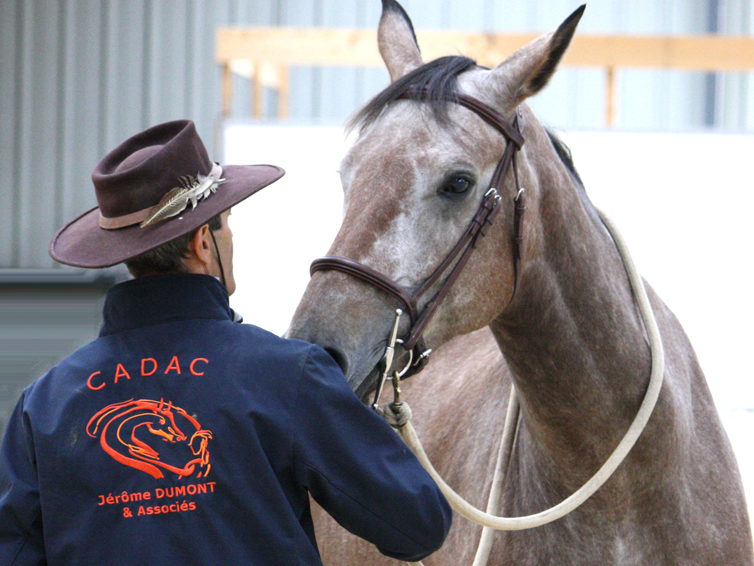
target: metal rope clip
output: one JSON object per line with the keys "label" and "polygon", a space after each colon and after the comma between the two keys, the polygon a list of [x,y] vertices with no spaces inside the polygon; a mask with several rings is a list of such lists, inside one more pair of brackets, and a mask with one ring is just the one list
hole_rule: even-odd
{"label": "metal rope clip", "polygon": [[382,374],[378,381],[372,406],[373,409],[379,410],[379,401],[384,385],[385,381],[392,370],[395,350],[395,346],[397,342],[397,335],[400,319],[403,313],[402,309],[396,309],[395,313],[396,315],[393,328],[382,361],[383,369]]}
{"label": "metal rope clip", "polygon": [[394,398],[392,403],[390,404],[392,409],[397,413],[402,404],[401,398],[400,377],[401,377],[400,373],[396,371],[392,377],[392,381],[394,392]]}

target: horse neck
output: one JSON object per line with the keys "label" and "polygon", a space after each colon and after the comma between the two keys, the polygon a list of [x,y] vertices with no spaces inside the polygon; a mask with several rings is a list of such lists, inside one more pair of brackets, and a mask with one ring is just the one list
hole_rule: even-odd
{"label": "horse neck", "polygon": [[640,404],[650,371],[649,351],[620,256],[596,213],[542,132],[535,137],[536,144],[528,137],[524,183],[538,190],[530,190],[523,230],[524,244],[518,283],[513,301],[490,326],[512,372],[521,403],[526,432],[534,437],[536,445],[547,451],[550,460],[560,465],[593,469],[594,464],[602,461],[622,436]]}

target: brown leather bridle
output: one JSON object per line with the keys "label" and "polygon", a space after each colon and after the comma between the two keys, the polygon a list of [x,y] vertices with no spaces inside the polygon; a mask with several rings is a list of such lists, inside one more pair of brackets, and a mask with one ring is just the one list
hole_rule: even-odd
{"label": "brown leather bridle", "polygon": [[[515,156],[524,143],[522,117],[519,110],[511,125],[506,121],[502,115],[477,99],[464,94],[447,96],[447,101],[459,104],[473,111],[485,121],[503,134],[507,142],[504,152],[495,169],[491,179],[490,186],[471,221],[458,241],[446,257],[420,286],[412,292],[376,270],[349,258],[338,256],[327,256],[314,260],[310,268],[310,274],[320,271],[331,270],[339,271],[357,278],[395,297],[405,308],[411,323],[407,338],[398,341],[410,355],[410,365],[401,372],[401,377],[407,377],[417,372],[424,366],[430,352],[424,344],[422,335],[435,312],[464,268],[479,238],[485,235],[485,230],[493,221],[498,212],[498,205],[501,199],[500,188],[507,172],[512,165],[517,191],[514,201],[514,234],[513,238],[514,262],[514,282],[517,278],[521,241],[521,219],[525,207],[523,201],[523,189],[519,187]],[[427,303],[422,311],[418,313],[418,301],[449,268],[449,273],[437,292]],[[424,90],[410,90],[402,97],[426,102],[428,96]]]}

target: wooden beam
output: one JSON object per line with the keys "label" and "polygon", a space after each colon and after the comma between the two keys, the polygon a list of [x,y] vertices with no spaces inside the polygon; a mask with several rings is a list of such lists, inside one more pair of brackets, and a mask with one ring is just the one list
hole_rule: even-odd
{"label": "wooden beam", "polygon": [[610,128],[614,127],[616,123],[616,110],[617,106],[616,99],[616,90],[615,86],[616,78],[615,67],[610,66],[606,68],[605,109],[606,114],[605,119],[605,124]]}
{"label": "wooden beam", "polygon": [[252,61],[252,73],[251,77],[252,85],[252,115],[256,118],[261,118],[264,112],[263,87],[261,72],[261,65],[258,59]]}
{"label": "wooden beam", "polygon": [[224,62],[222,65],[222,70],[223,74],[222,79],[222,115],[226,117],[230,116],[232,108],[232,75],[229,62]]}
{"label": "wooden beam", "polygon": [[377,50],[376,32],[363,30],[308,28],[226,28],[218,30],[216,55],[219,62],[237,59],[259,60],[272,64],[301,65],[333,65],[376,66],[381,64]]}
{"label": "wooden beam", "polygon": [[[692,36],[648,36],[578,35],[574,39],[562,62],[567,66],[673,68],[706,71],[754,69],[754,37]],[[239,59],[254,60],[272,64],[373,67],[382,65],[377,48],[376,32],[371,30],[307,28],[224,28],[218,30],[216,55],[218,62],[223,63]],[[481,64],[489,66],[497,65],[515,50],[536,38],[537,34],[492,34],[446,31],[416,31],[425,61],[448,54],[462,54],[474,58]]]}
{"label": "wooden beam", "polygon": [[290,94],[288,67],[281,64],[278,69],[279,84],[278,93],[278,117],[282,120],[289,118],[289,104]]}
{"label": "wooden beam", "polygon": [[754,37],[690,36],[667,37],[657,36],[595,36],[577,36],[564,57],[563,65],[609,67],[630,67],[676,69],[705,71],[748,70],[754,69]]}
{"label": "wooden beam", "polygon": [[[278,116],[288,116],[288,67],[293,66],[328,66],[381,67],[383,63],[379,55],[375,30],[308,28],[222,28],[217,32],[216,59],[224,68],[223,93],[223,113],[230,113],[231,95],[230,72],[250,67],[253,71],[253,114],[260,118],[263,110],[262,76],[265,69],[276,69],[275,73],[264,79],[264,83],[278,90]],[[616,75],[621,68],[674,69],[705,72],[754,70],[754,37],[577,35],[566,53],[563,66],[603,68],[606,73],[606,123],[611,126],[616,122]],[[428,61],[444,55],[464,54],[489,67],[496,66],[517,49],[537,38],[538,34],[514,34],[419,30],[417,36],[424,60]]]}

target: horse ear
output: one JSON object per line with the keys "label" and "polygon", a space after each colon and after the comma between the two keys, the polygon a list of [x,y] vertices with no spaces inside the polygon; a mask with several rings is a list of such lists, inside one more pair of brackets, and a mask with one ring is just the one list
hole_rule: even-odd
{"label": "horse ear", "polygon": [[515,52],[492,71],[500,77],[501,82],[505,83],[513,97],[512,106],[516,106],[524,100],[540,91],[548,83],[569,45],[585,9],[587,5],[582,5],[577,9],[553,32],[543,35]]}
{"label": "horse ear", "polygon": [[423,63],[411,20],[400,4],[394,0],[382,0],[383,9],[378,28],[378,45],[380,54],[388,69],[392,82],[419,66]]}

